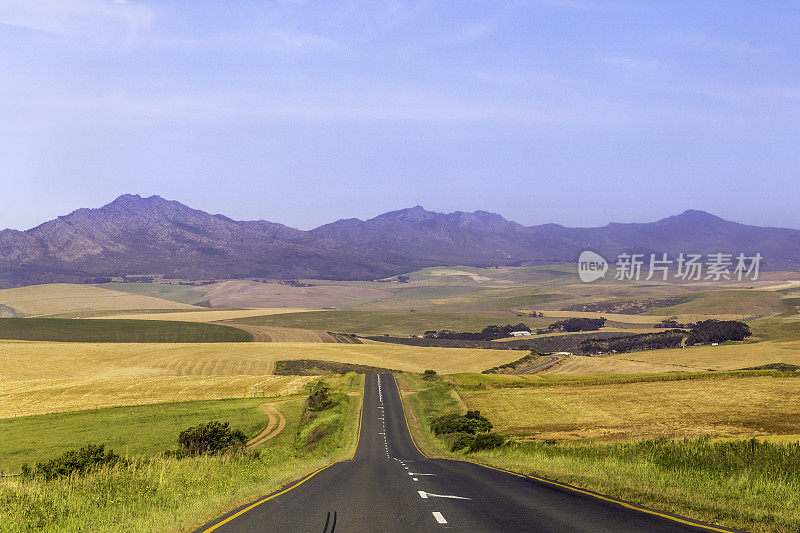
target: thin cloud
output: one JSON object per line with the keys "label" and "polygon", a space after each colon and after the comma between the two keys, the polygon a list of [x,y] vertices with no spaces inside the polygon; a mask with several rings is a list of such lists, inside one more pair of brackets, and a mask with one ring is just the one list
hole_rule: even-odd
{"label": "thin cloud", "polygon": [[155,17],[154,12],[141,4],[119,0],[115,1],[107,0],[4,0],[0,5],[0,25],[22,28],[50,33],[68,35],[94,31],[99,25],[120,24],[130,31],[135,32],[150,25]]}
{"label": "thin cloud", "polygon": [[337,40],[323,35],[280,28],[274,28],[265,30],[222,33],[206,36],[178,36],[168,35],[151,38],[150,45],[155,48],[184,50],[189,51],[203,51],[249,53],[255,52],[316,53],[333,52],[341,48],[341,44]]}
{"label": "thin cloud", "polygon": [[582,11],[596,11],[619,8],[619,6],[606,2],[598,2],[586,0],[536,0],[529,5],[543,8],[567,10]]}
{"label": "thin cloud", "polygon": [[613,56],[605,56],[601,58],[601,61],[606,64],[611,66],[633,71],[650,70],[654,70],[660,67],[661,63],[657,60],[653,58],[643,57],[638,57],[619,55]]}
{"label": "thin cloud", "polygon": [[780,49],[775,47],[754,45],[746,41],[727,40],[714,37],[700,33],[679,33],[674,35],[674,40],[684,46],[697,49],[704,49],[722,51],[731,53],[746,54],[771,54],[779,51]]}

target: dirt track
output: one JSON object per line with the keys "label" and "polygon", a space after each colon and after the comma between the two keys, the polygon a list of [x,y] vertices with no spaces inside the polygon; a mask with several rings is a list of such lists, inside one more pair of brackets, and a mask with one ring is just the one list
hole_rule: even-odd
{"label": "dirt track", "polygon": [[247,447],[250,448],[260,445],[273,438],[282,432],[286,425],[286,421],[285,417],[277,408],[275,403],[263,403],[258,407],[267,414],[269,418],[268,426],[257,436],[247,442]]}

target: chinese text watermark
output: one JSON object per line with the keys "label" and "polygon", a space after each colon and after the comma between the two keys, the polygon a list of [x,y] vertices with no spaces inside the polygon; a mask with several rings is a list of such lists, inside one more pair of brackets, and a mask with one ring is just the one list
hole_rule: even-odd
{"label": "chinese text watermark", "polygon": [[[622,281],[660,280],[703,281],[730,281],[757,280],[763,256],[759,253],[751,256],[744,254],[718,253],[706,254],[680,253],[674,256],[666,253],[636,254],[622,253],[617,256],[615,265],[616,269],[614,279]],[[604,277],[609,268],[609,263],[600,255],[591,251],[583,251],[578,260],[578,272],[581,280],[588,283]]]}

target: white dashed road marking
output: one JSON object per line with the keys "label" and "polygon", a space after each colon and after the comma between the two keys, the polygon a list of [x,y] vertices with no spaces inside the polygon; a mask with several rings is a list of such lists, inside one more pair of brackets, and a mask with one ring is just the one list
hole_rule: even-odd
{"label": "white dashed road marking", "polygon": [[471,500],[471,498],[463,497],[452,495],[443,495],[425,492],[426,491],[418,491],[420,497],[424,499],[431,498],[445,498],[452,499],[467,500]]}
{"label": "white dashed road marking", "polygon": [[435,511],[431,513],[436,520],[438,524],[447,524],[446,520],[443,516],[441,512]]}

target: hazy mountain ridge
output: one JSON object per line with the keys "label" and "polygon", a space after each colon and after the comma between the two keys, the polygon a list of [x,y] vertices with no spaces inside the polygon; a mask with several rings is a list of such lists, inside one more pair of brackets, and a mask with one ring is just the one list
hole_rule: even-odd
{"label": "hazy mountain ridge", "polygon": [[680,252],[715,253],[761,252],[767,268],[794,268],[800,261],[800,230],[749,226],[725,220],[705,212],[692,210],[651,223],[611,224],[596,228],[572,228],[551,223],[527,227],[487,211],[440,213],[425,210],[420,206],[386,213],[367,220],[343,219],[306,232],[269,221],[236,221],[222,215],[213,215],[155,196],[144,198],[134,195],[124,195],[98,209],[81,209],[26,231],[0,230],[0,285],[11,286],[54,281],[80,281],[88,277],[133,274],[157,274],[197,278],[247,277],[373,279],[432,265],[513,265],[559,261],[575,261],[581,250],[592,249],[611,258],[621,252],[676,254]]}

